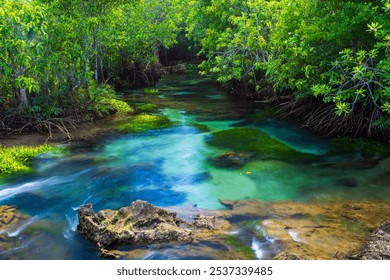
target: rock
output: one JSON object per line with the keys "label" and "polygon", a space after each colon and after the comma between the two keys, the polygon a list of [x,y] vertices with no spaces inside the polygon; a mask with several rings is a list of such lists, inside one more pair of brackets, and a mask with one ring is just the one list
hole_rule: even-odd
{"label": "rock", "polygon": [[12,206],[0,206],[0,232],[4,232],[11,229],[15,228],[28,218],[27,216],[21,214],[16,211],[16,207]]}
{"label": "rock", "polygon": [[215,225],[215,217],[205,216],[201,214],[198,214],[195,218],[195,220],[193,224],[196,227],[200,228],[204,228],[208,229],[213,230],[216,228]]}
{"label": "rock", "polygon": [[280,252],[276,257],[275,255],[274,260],[307,260],[307,258],[290,253],[286,252]]}
{"label": "rock", "polygon": [[230,152],[226,152],[226,153],[210,160],[211,163],[217,167],[228,168],[239,168],[243,166],[247,163],[251,161],[253,157],[251,154],[246,153]]}
{"label": "rock", "polygon": [[[215,220],[213,217],[197,216],[194,222],[190,223],[177,218],[176,213],[160,208],[154,206],[145,201],[137,200],[127,207],[123,207],[117,211],[109,210],[103,210],[96,214],[93,210],[92,204],[88,204],[81,206],[78,210],[78,214],[79,220],[78,229],[85,238],[96,244],[99,248],[104,249],[111,248],[117,245],[127,245],[150,244],[169,242],[186,242],[191,241],[197,237],[199,229],[207,230],[211,230],[215,228]],[[104,253],[109,251],[102,251],[102,255],[108,255]]]}
{"label": "rock", "polygon": [[10,237],[7,233],[12,232],[22,225],[29,217],[18,212],[17,211],[16,207],[12,206],[0,206],[0,252],[4,252],[13,248],[20,246],[21,242],[18,237]]}
{"label": "rock", "polygon": [[390,221],[382,224],[368,237],[366,242],[362,249],[358,252],[347,256],[347,259],[364,260],[390,260]]}
{"label": "rock", "polygon": [[[268,202],[252,200],[242,200],[240,201],[220,201],[227,207],[226,214],[231,222],[236,219],[241,220],[245,217],[251,220],[258,220],[255,234],[260,230],[264,237],[273,241],[277,250],[308,259],[343,259],[352,252],[358,252],[371,232],[390,216],[390,201],[362,201],[315,203],[308,203],[285,201]],[[389,237],[382,237],[382,244]],[[381,252],[385,251],[385,246],[381,245]],[[381,253],[380,257],[385,258],[385,254]],[[373,253],[373,248],[368,250]]]}

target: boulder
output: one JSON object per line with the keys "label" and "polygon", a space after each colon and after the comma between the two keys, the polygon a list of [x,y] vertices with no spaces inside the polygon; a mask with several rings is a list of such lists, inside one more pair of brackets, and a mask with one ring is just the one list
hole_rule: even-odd
{"label": "boulder", "polygon": [[196,238],[198,234],[205,230],[211,230],[215,228],[215,218],[203,216],[196,216],[193,222],[187,222],[177,218],[176,213],[160,208],[156,207],[146,201],[137,200],[127,207],[123,207],[117,211],[111,210],[102,210],[96,214],[93,210],[92,204],[88,204],[81,206],[78,210],[78,216],[79,220],[78,229],[84,237],[94,243],[101,249],[113,248],[116,245],[127,245],[150,244],[170,242],[186,242],[191,241]]}
{"label": "boulder", "polygon": [[368,237],[366,242],[361,250],[348,256],[347,255],[347,259],[362,260],[390,260],[390,221],[382,224]]}

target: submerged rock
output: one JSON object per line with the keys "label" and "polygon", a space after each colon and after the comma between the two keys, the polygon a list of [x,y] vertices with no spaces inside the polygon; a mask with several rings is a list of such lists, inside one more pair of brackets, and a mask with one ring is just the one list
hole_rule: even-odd
{"label": "submerged rock", "polygon": [[[123,207],[117,211],[109,210],[102,210],[96,214],[93,210],[92,204],[87,204],[80,207],[78,211],[79,222],[78,229],[85,238],[96,244],[99,248],[103,249],[112,248],[116,245],[127,245],[150,244],[170,242],[186,242],[194,240],[199,236],[205,236],[204,231],[210,231],[215,229],[215,218],[198,215],[193,223],[178,219],[176,213],[160,208],[154,206],[145,201],[137,200],[127,207]],[[107,255],[107,251],[103,251],[103,255]]]}
{"label": "submerged rock", "polygon": [[210,159],[210,162],[217,167],[226,168],[239,168],[243,166],[249,162],[253,159],[253,155],[246,153],[230,152],[226,152],[226,153],[222,155],[215,158]]}
{"label": "submerged rock", "polygon": [[365,244],[362,249],[358,252],[347,256],[348,259],[363,260],[390,260],[390,222],[386,222],[379,226],[368,238]]}
{"label": "submerged rock", "polygon": [[[367,202],[363,201],[320,203],[308,203],[284,201],[276,202],[268,202],[252,200],[240,201],[221,201],[228,209],[225,214],[231,221],[236,217],[247,217],[256,222],[254,234],[261,233],[261,238],[272,241],[284,255],[277,256],[278,259],[288,258],[296,256],[302,259],[340,259],[359,249],[373,230],[384,220],[390,216],[390,205],[388,201]],[[368,240],[368,244],[361,253],[353,256],[376,256],[376,258],[388,258],[390,251],[389,225],[382,225]]]}
{"label": "submerged rock", "polygon": [[29,217],[18,212],[15,206],[0,206],[0,252],[3,252],[19,246],[20,246],[20,240],[16,237],[9,237],[9,233],[14,231],[18,229]]}
{"label": "submerged rock", "polygon": [[212,133],[212,137],[207,141],[208,145],[231,150],[237,152],[248,153],[252,154],[259,159],[272,159],[289,161],[304,160],[312,160],[316,156],[300,152],[283,143],[278,140],[273,138],[264,132],[254,128],[236,128],[232,129],[214,132]]}

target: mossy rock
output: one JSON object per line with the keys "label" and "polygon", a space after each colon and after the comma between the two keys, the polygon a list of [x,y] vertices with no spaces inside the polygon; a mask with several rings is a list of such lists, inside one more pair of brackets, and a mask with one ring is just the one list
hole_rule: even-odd
{"label": "mossy rock", "polygon": [[190,123],[189,126],[195,127],[198,131],[203,133],[210,132],[211,130],[207,125],[199,123]]}
{"label": "mossy rock", "polygon": [[220,131],[212,133],[212,138],[208,140],[208,144],[216,147],[223,148],[238,152],[246,152],[255,154],[256,158],[266,159],[293,160],[313,159],[314,155],[298,152],[287,145],[271,137],[265,133],[253,128],[233,128],[235,129]]}
{"label": "mossy rock", "polygon": [[211,164],[217,167],[225,168],[234,169],[242,167],[246,164],[252,160],[253,156],[252,154],[244,153],[230,152],[226,152],[226,153],[217,157],[213,158],[209,160]]}
{"label": "mossy rock", "polygon": [[158,110],[160,108],[157,105],[149,103],[144,103],[146,104],[140,104],[135,106],[136,109],[141,112],[154,112]]}
{"label": "mossy rock", "polygon": [[118,127],[120,131],[127,132],[144,132],[150,130],[160,129],[172,127],[174,123],[164,116],[156,115],[144,114],[140,114],[135,116],[128,122],[129,123],[123,124]]}
{"label": "mossy rock", "polygon": [[382,142],[372,141],[360,138],[344,137],[339,137],[333,140],[332,140],[329,152],[330,154],[349,153],[361,152],[365,156],[373,156],[377,155],[390,156],[390,144]]}
{"label": "mossy rock", "polygon": [[240,256],[240,259],[246,259],[250,260],[252,259],[256,259],[256,256],[253,250],[248,246],[242,243],[238,235],[227,235],[224,239],[224,243],[233,251],[238,255]]}

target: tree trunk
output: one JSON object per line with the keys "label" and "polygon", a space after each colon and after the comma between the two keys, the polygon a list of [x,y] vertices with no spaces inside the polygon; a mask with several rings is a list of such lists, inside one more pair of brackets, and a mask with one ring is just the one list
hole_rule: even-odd
{"label": "tree trunk", "polygon": [[24,88],[20,88],[19,91],[19,109],[23,110],[23,111],[27,109],[29,106],[29,104],[27,94],[25,89]]}

